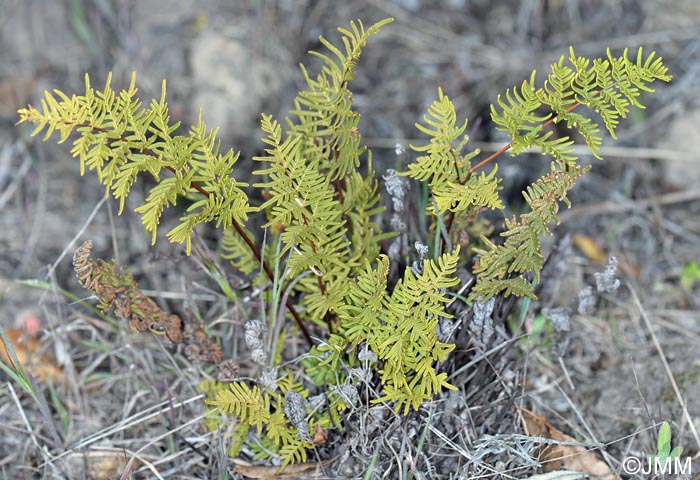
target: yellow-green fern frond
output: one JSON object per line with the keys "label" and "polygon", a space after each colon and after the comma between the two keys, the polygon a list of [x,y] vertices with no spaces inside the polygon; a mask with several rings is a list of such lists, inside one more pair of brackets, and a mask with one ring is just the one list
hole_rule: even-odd
{"label": "yellow-green fern frond", "polygon": [[389,266],[388,258],[381,256],[376,270],[367,263],[355,283],[348,286],[348,303],[339,313],[342,320],[343,335],[355,346],[364,341],[382,362],[379,372],[383,390],[382,397],[375,399],[374,403],[386,401],[393,403],[396,411],[408,412],[410,408],[418,409],[420,405],[444,388],[454,389],[446,380],[446,375],[436,373],[433,363],[444,361],[448,353],[454,349],[454,345],[442,343],[437,338],[436,328],[439,318],[452,316],[444,310],[448,300],[444,292],[460,281],[453,276],[459,257],[459,248],[454,252],[441,256],[436,264],[431,260],[426,260],[423,265],[423,273],[416,275],[407,268],[403,279],[398,282],[391,294],[386,291]]}
{"label": "yellow-green fern frond", "polygon": [[253,172],[258,175],[265,175],[269,180],[254,185],[270,192],[270,198],[260,208],[269,210],[270,225],[283,230],[281,236],[283,246],[280,255],[290,252],[287,264],[293,277],[310,270],[316,276],[303,278],[298,284],[298,288],[308,293],[305,302],[313,318],[320,318],[341,304],[344,280],[353,266],[349,261],[349,244],[342,206],[336,197],[329,178],[308,162],[308,158],[303,154],[301,136],[290,134],[282,142],[281,127],[266,114],[262,122],[263,131],[267,133],[266,143],[271,147],[266,150],[267,155],[253,158],[268,163],[268,168]]}
{"label": "yellow-green fern frond", "polygon": [[487,175],[473,176],[469,174],[472,159],[481,152],[477,149],[470,152],[464,152],[469,139],[465,134],[467,126],[466,120],[462,125],[457,123],[454,105],[441,89],[438,89],[438,99],[429,107],[428,111],[423,117],[423,124],[416,123],[416,128],[430,137],[429,144],[421,146],[410,145],[414,151],[428,154],[417,157],[416,161],[408,165],[408,171],[400,173],[421,181],[428,182],[439,212],[434,212],[432,202],[428,206],[428,213],[461,212],[473,207],[503,208],[497,194],[499,179],[495,177],[496,169]]}
{"label": "yellow-green fern frond", "polygon": [[384,26],[394,20],[389,18],[378,22],[366,29],[361,21],[350,23],[350,29],[339,28],[343,45],[342,50],[321,36],[320,40],[329,53],[309,52],[323,60],[321,71],[315,78],[311,77],[302,65],[302,71],[308,88],[299,93],[295,101],[295,107],[290,113],[297,118],[296,122],[288,121],[291,133],[300,135],[303,139],[305,153],[321,172],[327,172],[331,182],[342,178],[360,165],[360,155],[366,150],[361,145],[361,137],[358,131],[359,114],[352,109],[352,96],[347,84],[355,78],[355,68],[369,37],[376,34]]}
{"label": "yellow-green fern frond", "polygon": [[279,470],[282,470],[291,463],[295,463],[306,462],[307,458],[307,450],[313,449],[313,445],[309,442],[295,438],[292,442],[282,447],[279,452],[280,460],[282,460],[282,465]]}
{"label": "yellow-green fern frond", "polygon": [[[144,226],[155,242],[158,226],[165,208],[176,205],[180,197],[200,197],[180,220],[180,224],[167,234],[171,241],[185,244],[189,255],[191,234],[199,223],[214,221],[221,228],[244,223],[250,210],[247,197],[243,189],[247,185],[236,181],[231,174],[239,155],[233,152],[219,153],[220,143],[216,138],[217,130],[208,130],[200,118],[187,135],[175,135],[181,124],[170,122],[164,81],[160,99],[152,101],[148,109],[143,108],[140,100],[136,99],[136,78],[134,73],[128,89],[116,93],[111,87],[111,73],[103,89],[96,91],[92,88],[87,74],[85,94],[69,97],[58,91],[46,92],[41,102],[41,110],[31,107],[19,110],[20,122],[32,122],[37,126],[31,134],[36,135],[45,129],[45,141],[55,130],[60,133],[59,143],[67,140],[73,132],[78,132],[70,154],[79,158],[81,175],[88,169],[96,172],[99,180],[120,204],[120,213],[133,185],[140,174],[148,172],[157,183],[151,190],[144,204],[135,210],[141,214]],[[168,170],[174,175],[161,179],[162,169]]]}
{"label": "yellow-green fern frond", "polygon": [[567,193],[573,186],[577,178],[584,174],[590,167],[570,166],[567,171],[560,170],[552,163],[551,173],[541,178],[527,189],[524,196],[530,208],[530,212],[523,214],[519,221],[511,220],[506,221],[507,230],[500,235],[506,239],[502,245],[497,245],[487,239],[483,239],[487,248],[475,250],[481,255],[478,267],[473,271],[478,275],[477,282],[472,294],[472,299],[482,296],[485,300],[501,292],[507,295],[514,294],[520,296],[524,295],[534,298],[533,285],[523,276],[530,271],[538,282],[543,260],[541,248],[541,236],[551,233],[551,226],[558,222],[557,214],[560,201],[568,204]]}
{"label": "yellow-green fern frond", "polygon": [[[655,52],[644,59],[642,48],[638,50],[636,63],[630,60],[626,49],[620,57],[614,57],[608,49],[607,58],[590,59],[576,55],[572,47],[566,65],[564,55],[551,68],[551,72],[541,89],[535,86],[536,72],[519,89],[507,90],[505,98],[498,96],[498,107],[491,105],[491,115],[494,123],[511,137],[511,154],[515,155],[537,147],[544,153],[554,157],[562,169],[576,161],[570,146],[573,142],[567,137],[551,139],[552,131],[544,131],[544,126],[550,122],[566,121],[568,127],[578,130],[585,140],[592,153],[598,158],[601,141],[599,126],[588,117],[572,112],[580,105],[584,105],[599,114],[607,130],[614,139],[620,118],[626,118],[631,106],[644,108],[639,99],[641,91],[654,91],[647,85],[657,80],[668,81],[672,79],[660,58],[655,58]],[[537,114],[544,106],[551,110],[550,114]]]}
{"label": "yellow-green fern frond", "polygon": [[[241,272],[247,275],[257,270],[261,270],[261,262],[255,256],[244,239],[232,228],[228,228],[224,230],[222,245],[223,258],[229,260],[236,270]],[[249,241],[254,243],[254,236],[247,229],[243,229],[243,231]]]}
{"label": "yellow-green fern frond", "polygon": [[467,182],[463,184],[455,182],[451,182],[434,189],[433,193],[437,207],[440,212],[462,212],[467,210],[471,207],[485,207],[491,209],[503,209],[504,207],[498,194],[500,179],[495,176],[497,172],[497,167],[494,167],[490,174],[483,173],[479,175],[472,175]]}
{"label": "yellow-green fern frond", "polygon": [[270,400],[269,396],[262,393],[257,385],[254,385],[252,389],[246,384],[242,382],[231,382],[228,390],[221,390],[216,393],[216,398],[207,402],[225,414],[234,415],[238,417],[240,421],[257,428],[258,433],[261,433],[263,426],[269,424],[270,420]]}

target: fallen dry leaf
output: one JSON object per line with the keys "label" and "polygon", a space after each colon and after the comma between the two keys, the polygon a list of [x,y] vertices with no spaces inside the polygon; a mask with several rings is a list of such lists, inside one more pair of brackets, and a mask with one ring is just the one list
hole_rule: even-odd
{"label": "fallen dry leaf", "polygon": [[607,255],[601,246],[592,238],[588,236],[576,234],[571,238],[574,244],[589,260],[600,263],[604,263],[607,259]]}
{"label": "fallen dry leaf", "polygon": [[[45,381],[50,378],[53,383],[58,383],[62,376],[62,370],[54,358],[45,353],[39,354],[39,341],[32,337],[28,337],[23,330],[17,329],[7,329],[5,332],[18,359],[22,366],[40,380]],[[12,365],[11,357],[6,346],[0,336],[0,359],[8,365]]]}
{"label": "fallen dry leaf", "polygon": [[[563,470],[584,472],[601,480],[614,480],[618,478],[611,471],[607,464],[601,460],[592,452],[581,446],[552,444],[541,446],[537,453],[538,459],[543,465],[543,472],[549,472]],[[578,443],[575,439],[559,431],[544,418],[526,409],[519,408],[523,420],[526,432],[529,436],[549,438],[558,442]]]}
{"label": "fallen dry leaf", "polygon": [[236,466],[235,471],[248,478],[264,480],[281,479],[308,478],[313,478],[314,475],[323,475],[323,468],[331,464],[335,458],[319,462],[314,462],[291,464],[285,467],[281,472],[279,466],[263,466],[241,465]]}
{"label": "fallen dry leaf", "polygon": [[[63,458],[60,462],[62,468],[69,474],[69,478],[89,478],[95,480],[110,480],[119,478],[130,459],[130,455],[122,450],[114,449],[91,449],[83,452],[74,452]],[[132,471],[141,466],[141,461],[136,457],[131,464]]]}

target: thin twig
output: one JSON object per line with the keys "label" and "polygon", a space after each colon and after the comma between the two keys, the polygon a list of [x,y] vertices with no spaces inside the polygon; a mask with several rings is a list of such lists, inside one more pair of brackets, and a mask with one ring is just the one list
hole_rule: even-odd
{"label": "thin twig", "polygon": [[561,223],[576,218],[612,213],[621,213],[630,210],[642,210],[657,205],[663,205],[686,202],[700,199],[700,189],[692,189],[679,192],[674,192],[645,199],[633,200],[625,203],[621,203],[617,201],[607,201],[583,206],[564,211],[558,215]]}
{"label": "thin twig", "polygon": [[[597,152],[603,157],[613,157],[629,159],[650,158],[660,160],[668,160],[695,164],[700,161],[697,152],[679,150],[664,148],[653,148],[604,145]],[[366,139],[365,143],[369,148],[394,150],[397,143],[406,144],[419,144],[423,139],[404,137],[400,138],[375,137]],[[504,147],[501,142],[488,142],[472,141],[469,145],[483,152],[495,152]],[[574,154],[580,156],[593,156],[587,144],[577,143],[570,146]]]}
{"label": "thin twig", "polygon": [[49,278],[63,259],[73,247],[73,246],[82,235],[91,223],[94,218],[101,207],[108,198],[106,194],[98,203],[93,209],[90,215],[85,221],[80,229],[76,234],[71,240],[63,251],[56,260],[50,267],[46,276],[46,278]]}
{"label": "thin twig", "polygon": [[96,442],[136,425],[143,424],[149,420],[168,413],[174,408],[179,408],[194,402],[201,402],[205,395],[199,394],[179,402],[172,405],[166,400],[122,420],[120,424],[107,427],[78,442],[71,447],[49,461],[43,463],[38,467],[40,468],[72,453],[75,451],[83,449]]}

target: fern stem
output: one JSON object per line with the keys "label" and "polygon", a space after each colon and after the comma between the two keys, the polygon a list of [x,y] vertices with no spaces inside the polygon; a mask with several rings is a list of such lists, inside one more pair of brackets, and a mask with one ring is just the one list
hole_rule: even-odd
{"label": "fern stem", "polygon": [[[501,155],[506,152],[512,147],[512,143],[508,143],[508,144],[504,146],[476,165],[470,168],[466,177],[465,182],[469,180],[471,176],[474,172],[495,159]],[[541,127],[544,128],[544,125]]]}
{"label": "fern stem", "polygon": [[[313,271],[316,276],[318,285],[320,290],[323,295],[327,295],[327,290],[324,280],[323,282],[322,274],[320,275]],[[328,312],[325,313],[324,318],[328,327],[329,333],[333,333],[332,323],[330,318]],[[317,253],[317,246],[313,240],[308,240],[313,253],[315,256]],[[302,212],[302,219],[304,224],[308,226],[308,221],[306,215]]]}
{"label": "fern stem", "polygon": [[[464,182],[465,184],[474,172],[509,150],[512,146],[512,143],[509,143],[482,161],[470,168]],[[557,117],[551,118],[542,124],[539,130],[543,130],[547,127],[554,123]],[[576,109],[582,105],[580,102],[576,102],[567,109],[566,109],[564,113],[569,113]],[[602,90],[604,90],[607,90],[615,87],[618,82],[615,82]],[[601,94],[601,90],[594,92],[590,98],[594,98]]]}
{"label": "fern stem", "polygon": [[[455,150],[451,149],[455,171],[457,176],[457,180],[459,184],[463,184],[463,180],[462,180]],[[449,235],[455,216],[455,212],[450,212],[450,215],[446,225],[445,231]],[[446,238],[442,245],[441,249],[441,253],[444,254],[446,246],[450,239]],[[464,184],[469,178],[471,172],[469,172],[466,177]]]}
{"label": "fern stem", "polygon": [[[449,236],[456,214],[454,213],[456,212],[450,212],[450,216],[445,226],[445,230]],[[446,238],[445,240],[446,241],[442,243],[441,253],[444,254],[447,243],[448,243]]]}
{"label": "fern stem", "polygon": [[[243,229],[237,222],[233,222],[232,224],[234,228],[247,245],[254,255],[262,265],[263,269],[270,280],[274,280],[274,275],[269,266],[264,260],[260,251],[256,245],[248,237],[243,230]],[[292,315],[310,346],[314,345],[308,330],[298,313],[289,299],[287,299],[285,303],[287,308]]]}
{"label": "fern stem", "polygon": [[[455,172],[457,176],[458,183],[463,184],[463,182],[461,178],[460,171],[458,163],[457,155],[454,149],[450,149],[452,155],[455,171]],[[467,177],[464,181],[465,183],[468,178],[468,177]]]}
{"label": "fern stem", "polygon": [[[343,188],[343,180],[339,179],[336,182],[336,188],[338,195],[339,200],[342,205],[344,201]],[[349,234],[351,238],[353,234],[353,227],[349,215],[346,213],[344,213],[343,216],[345,220],[346,227],[348,231],[348,235]]]}
{"label": "fern stem", "polygon": [[[500,156],[512,148],[512,143],[508,143],[485,159],[470,168],[464,180],[459,180],[459,183],[463,185],[469,180],[473,173]],[[455,213],[452,211],[446,225],[446,231],[449,236],[455,217]],[[540,126],[540,131],[553,124],[557,117],[552,117]],[[568,114],[583,104],[576,102],[564,112]],[[592,98],[600,95],[601,91],[597,91],[592,94]],[[615,82],[605,89],[613,88],[617,82]],[[444,248],[445,244],[443,244],[443,254],[444,252]],[[458,170],[457,173],[459,175]]]}

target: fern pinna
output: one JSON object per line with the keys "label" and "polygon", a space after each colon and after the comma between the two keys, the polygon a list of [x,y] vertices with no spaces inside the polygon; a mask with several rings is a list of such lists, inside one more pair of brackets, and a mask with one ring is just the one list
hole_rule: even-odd
{"label": "fern pinna", "polygon": [[[243,381],[203,383],[210,406],[240,419],[229,453],[235,456],[252,428],[259,439],[251,444],[259,457],[277,455],[284,464],[306,460],[306,451],[322,442],[322,432],[342,423],[342,412],[359,403],[359,382],[377,382],[375,403],[390,403],[397,412],[409,413],[444,389],[454,389],[438,366],[456,346],[439,340],[436,327],[440,319],[449,318],[450,290],[457,286],[456,268],[472,264],[452,238],[456,227],[475,223],[484,209],[503,209],[496,165],[488,172],[476,172],[508,150],[513,156],[535,149],[553,158],[550,171],[523,192],[530,211],[507,221],[501,242],[485,237],[472,252],[480,254],[471,271],[478,277],[468,301],[501,295],[534,296],[532,278],[537,281],[542,265],[541,236],[550,233],[559,207],[576,181],[589,168],[578,165],[569,137],[555,138],[549,126],[561,122],[580,133],[596,158],[602,141],[599,124],[578,110],[582,105],[597,113],[613,138],[620,118],[625,118],[632,106],[642,107],[639,97],[652,81],[672,79],[654,53],[645,58],[640,48],[635,62],[626,55],[590,60],[571,53],[554,64],[542,87],[536,87],[536,72],[518,88],[507,91],[491,109],[492,121],[510,136],[510,144],[475,164],[479,150],[468,151],[467,122],[458,122],[454,106],[442,90],[416,128],[430,139],[425,145],[411,146],[418,155],[402,174],[428,184],[431,195],[426,212],[433,220],[435,243],[433,255],[390,287],[390,259],[382,253],[382,242],[398,234],[381,230],[376,219],[382,208],[370,153],[363,144],[349,86],[367,39],[392,20],[388,18],[365,29],[361,21],[341,30],[341,49],[321,37],[328,54],[315,53],[323,62],[319,75],[313,76],[302,66],[306,89],[298,94],[285,127],[269,115],[261,116],[266,152],[254,159],[260,163],[255,184],[266,200],[259,206],[251,206],[243,184],[233,175],[238,153],[221,151],[215,130],[208,129],[201,119],[183,135],[179,123],[170,123],[163,82],[162,96],[145,109],[136,97],[135,75],[128,89],[115,93],[108,78],[103,91],[94,91],[86,75],[86,94],[69,97],[58,91],[45,94],[39,109],[30,106],[19,111],[20,121],[36,124],[33,135],[45,131],[45,140],[57,131],[61,143],[77,132],[71,153],[80,159],[81,171],[94,170],[101,182],[122,207],[138,176],[147,172],[156,182],[143,205],[136,208],[154,242],[164,210],[183,200],[189,205],[177,226],[166,235],[190,253],[192,233],[199,223],[214,222],[223,232],[223,256],[246,275],[259,272],[256,283],[266,288],[272,282],[270,317],[256,326],[254,362],[265,366],[253,386]],[[316,385],[301,385],[287,367],[278,372],[278,354],[265,351],[259,338],[277,319],[277,310],[286,309],[312,348],[302,361],[306,374]],[[273,242],[258,248],[255,234],[245,227],[249,214],[264,213]]]}

